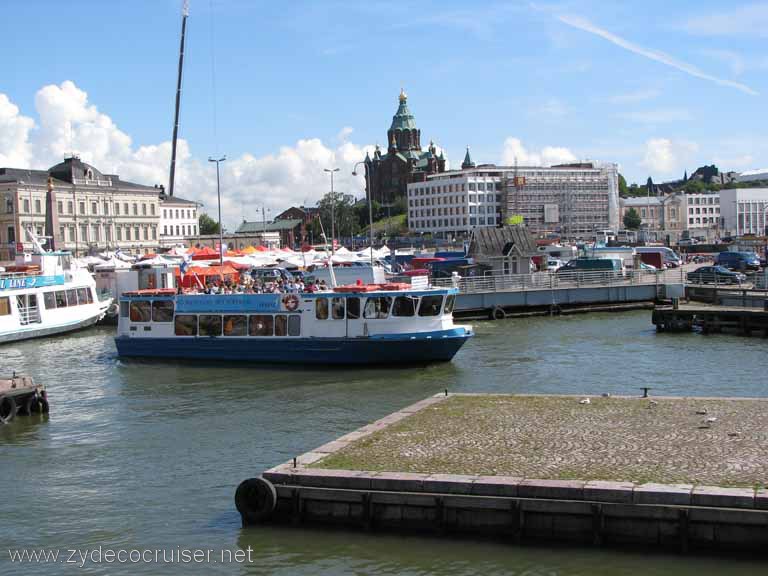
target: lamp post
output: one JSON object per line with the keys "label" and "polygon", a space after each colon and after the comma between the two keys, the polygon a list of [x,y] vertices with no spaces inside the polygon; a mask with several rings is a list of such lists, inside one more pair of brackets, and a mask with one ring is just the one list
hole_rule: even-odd
{"label": "lamp post", "polygon": [[216,163],[217,188],[218,208],[218,215],[219,233],[220,245],[219,249],[220,255],[220,270],[222,281],[224,280],[223,275],[223,228],[221,216],[221,206],[220,183],[220,169],[219,167],[220,163],[226,160],[226,156],[217,159],[210,157],[207,161]]}
{"label": "lamp post", "polygon": [[335,199],[333,181],[334,183],[334,173],[339,171],[341,169],[337,168],[327,169],[327,168],[323,171],[330,173],[331,181],[331,240],[332,256],[335,251],[334,243],[335,239]]}
{"label": "lamp post", "polygon": [[356,167],[361,164],[366,164],[366,171],[365,175],[366,183],[367,200],[369,212],[369,227],[370,249],[370,256],[371,266],[373,266],[373,229],[372,206],[372,192],[370,184],[370,176],[366,161],[358,161],[353,167],[352,175],[357,177]]}

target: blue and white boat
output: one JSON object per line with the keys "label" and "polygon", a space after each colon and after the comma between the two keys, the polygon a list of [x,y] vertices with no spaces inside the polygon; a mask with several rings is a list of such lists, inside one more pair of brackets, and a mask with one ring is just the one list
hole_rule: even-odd
{"label": "blue and white boat", "polygon": [[296,294],[176,294],[174,289],[149,289],[126,292],[121,295],[116,347],[120,356],[198,359],[322,365],[363,364],[397,365],[449,361],[473,334],[470,326],[455,325],[452,316],[457,290],[453,288],[412,288],[405,285],[340,286],[331,291]]}
{"label": "blue and white boat", "polygon": [[0,271],[0,343],[46,336],[73,331],[93,325],[104,316],[113,299],[99,300],[94,279],[87,269],[80,267],[72,258],[70,252],[54,251],[45,251],[32,231],[26,230],[32,242],[33,251],[17,253],[15,264]]}

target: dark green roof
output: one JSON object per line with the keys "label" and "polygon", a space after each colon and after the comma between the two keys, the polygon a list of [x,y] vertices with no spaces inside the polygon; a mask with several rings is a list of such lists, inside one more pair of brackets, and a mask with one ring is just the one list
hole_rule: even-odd
{"label": "dark green roof", "polygon": [[404,92],[401,92],[399,99],[399,106],[397,111],[393,118],[390,130],[395,130],[416,129],[416,125],[414,117],[409,110],[407,104],[407,97]]}
{"label": "dark green roof", "polygon": [[285,230],[290,230],[296,227],[302,223],[302,221],[298,219],[287,219],[274,222],[253,222],[243,221],[234,234],[239,234],[250,233],[250,234],[262,232],[266,230],[268,232],[277,232]]}

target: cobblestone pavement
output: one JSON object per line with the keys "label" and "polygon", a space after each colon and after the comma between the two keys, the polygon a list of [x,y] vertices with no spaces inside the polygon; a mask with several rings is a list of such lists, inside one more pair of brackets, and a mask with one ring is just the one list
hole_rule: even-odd
{"label": "cobblestone pavement", "polygon": [[768,481],[768,400],[736,399],[656,398],[652,399],[591,397],[588,404],[575,397],[531,396],[458,396],[450,397],[349,445],[314,465],[321,468],[401,472],[502,475],[542,479],[605,480],[735,486],[765,485]]}

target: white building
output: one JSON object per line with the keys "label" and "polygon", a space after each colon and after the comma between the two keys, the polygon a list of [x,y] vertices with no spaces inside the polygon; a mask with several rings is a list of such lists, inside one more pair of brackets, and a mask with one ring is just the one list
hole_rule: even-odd
{"label": "white building", "polygon": [[198,236],[198,208],[203,205],[196,202],[173,196],[162,195],[160,201],[160,220],[159,225],[161,246],[185,245],[185,238]]}
{"label": "white building", "polygon": [[686,215],[685,228],[691,230],[711,228],[715,228],[719,226],[720,218],[720,193],[713,193],[691,194],[685,193],[685,205]]}
{"label": "white building", "polygon": [[752,188],[748,189],[724,189],[720,191],[721,236],[736,236],[751,235],[764,236],[768,231],[768,188]]}
{"label": "white building", "polygon": [[156,250],[158,246],[159,198],[162,188],[141,185],[121,180],[118,175],[103,174],[94,167],[73,156],[47,170],[31,170],[0,167],[0,260],[13,259],[17,242],[25,242],[24,229],[31,226],[40,237],[45,231],[47,210],[46,205],[48,186],[52,189],[54,209],[51,216],[56,247],[82,254],[91,250],[120,249],[126,252],[144,253]]}

